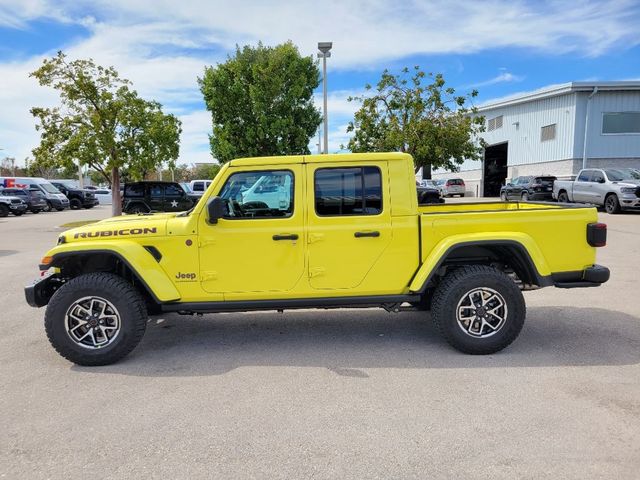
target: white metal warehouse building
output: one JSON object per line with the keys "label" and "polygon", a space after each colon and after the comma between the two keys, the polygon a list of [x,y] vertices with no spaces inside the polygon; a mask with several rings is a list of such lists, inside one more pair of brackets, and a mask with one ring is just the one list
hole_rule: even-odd
{"label": "white metal warehouse building", "polygon": [[535,91],[493,101],[478,108],[480,114],[485,117],[486,130],[482,135],[487,144],[482,161],[467,161],[461,167],[459,173],[434,172],[433,178],[445,178],[454,177],[464,179],[468,196],[498,196],[500,187],[508,179],[524,175],[550,174],[563,179],[571,178],[585,165],[589,167],[631,167],[640,169],[640,81],[619,81],[615,82],[576,82],[548,87]]}

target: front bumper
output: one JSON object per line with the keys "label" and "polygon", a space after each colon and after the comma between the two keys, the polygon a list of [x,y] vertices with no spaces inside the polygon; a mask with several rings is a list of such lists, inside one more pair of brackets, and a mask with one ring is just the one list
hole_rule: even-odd
{"label": "front bumper", "polygon": [[99,204],[99,200],[97,198],[93,197],[94,198],[84,198],[83,202],[83,206],[84,208],[88,208],[93,207]]}
{"label": "front bumper", "polygon": [[610,270],[606,267],[599,265],[594,265],[582,271],[574,272],[565,272],[557,274],[552,274],[552,277],[555,287],[560,288],[577,288],[596,287],[608,281],[610,277]]}
{"label": "front bumper", "polygon": [[47,305],[50,299],[58,288],[64,283],[61,279],[54,275],[50,275],[36,280],[34,283],[25,287],[25,294],[26,302],[31,306],[37,308]]}
{"label": "front bumper", "polygon": [[62,208],[64,209],[69,208],[69,200],[67,199],[52,198],[48,199],[48,201],[52,206],[54,208]]}
{"label": "front bumper", "polygon": [[23,203],[24,204],[9,204],[9,208],[12,213],[18,212],[19,213],[23,213],[27,211],[28,207],[27,205]]}

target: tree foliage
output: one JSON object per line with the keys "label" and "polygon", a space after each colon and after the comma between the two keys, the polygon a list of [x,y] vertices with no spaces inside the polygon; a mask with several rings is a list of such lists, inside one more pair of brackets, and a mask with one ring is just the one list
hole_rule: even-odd
{"label": "tree foliage", "polygon": [[42,65],[29,75],[36,78],[41,85],[54,88],[59,94],[61,105],[53,108],[34,107],[30,111],[37,121],[36,129],[41,133],[40,144],[33,151],[35,165],[42,167],[69,167],[74,164],[86,165],[100,173],[113,188],[113,215],[120,214],[119,184],[121,171],[125,170],[131,179],[140,179],[164,163],[173,166],[179,152],[179,136],[181,132],[181,123],[175,116],[164,114],[159,103],[140,98],[135,90],[131,89],[129,80],[121,79],[113,67],[106,68],[95,64],[92,60],[78,60],[68,61],[64,53],[60,52],[51,59],[45,59]]}
{"label": "tree foliage", "polygon": [[302,57],[291,41],[274,47],[263,46],[236,48],[235,56],[231,57],[224,63],[206,68],[203,78],[198,79],[207,107],[212,116],[213,132],[210,138],[212,156],[222,163],[238,157],[304,154],[309,153],[308,144],[321,122],[321,116],[313,102],[313,91],[319,84],[319,70],[312,57]]}
{"label": "tree foliage", "polygon": [[394,75],[385,70],[375,88],[367,84],[366,91],[373,90],[374,94],[348,98],[361,104],[347,130],[354,133],[347,146],[352,152],[398,151],[409,153],[414,157],[416,171],[422,167],[424,177],[430,178],[432,168],[440,168],[455,171],[464,160],[481,158],[483,144],[478,134],[484,130],[484,119],[476,114],[476,108],[469,104],[478,92],[474,90],[467,96],[456,95],[455,90],[446,86],[444,78],[441,74],[426,74],[417,65],[411,73],[408,68],[403,69],[400,75]]}

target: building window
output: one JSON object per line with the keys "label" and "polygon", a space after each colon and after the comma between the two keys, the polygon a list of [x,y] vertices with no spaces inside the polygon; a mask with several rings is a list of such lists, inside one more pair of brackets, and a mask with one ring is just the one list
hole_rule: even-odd
{"label": "building window", "polygon": [[542,142],[552,140],[556,138],[556,124],[550,124],[552,125],[543,126],[541,129],[541,140]]}
{"label": "building window", "polygon": [[640,134],[640,112],[611,112],[609,113],[603,113],[603,117],[602,134]]}
{"label": "building window", "polygon": [[495,117],[488,120],[487,125],[487,131],[491,131],[502,128],[503,124],[503,116],[501,115],[496,117]]}

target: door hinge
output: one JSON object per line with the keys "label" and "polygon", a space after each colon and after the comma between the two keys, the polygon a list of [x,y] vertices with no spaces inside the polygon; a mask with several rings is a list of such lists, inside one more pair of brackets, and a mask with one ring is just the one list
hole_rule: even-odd
{"label": "door hinge", "polygon": [[217,280],[218,278],[218,272],[216,271],[205,271],[207,272],[202,272],[201,279],[202,282]]}
{"label": "door hinge", "polygon": [[308,234],[308,243],[311,244],[320,241],[324,240],[325,235],[321,233],[312,233]]}
{"label": "door hinge", "polygon": [[311,278],[323,275],[326,271],[327,270],[323,267],[314,267],[309,269],[309,277]]}

